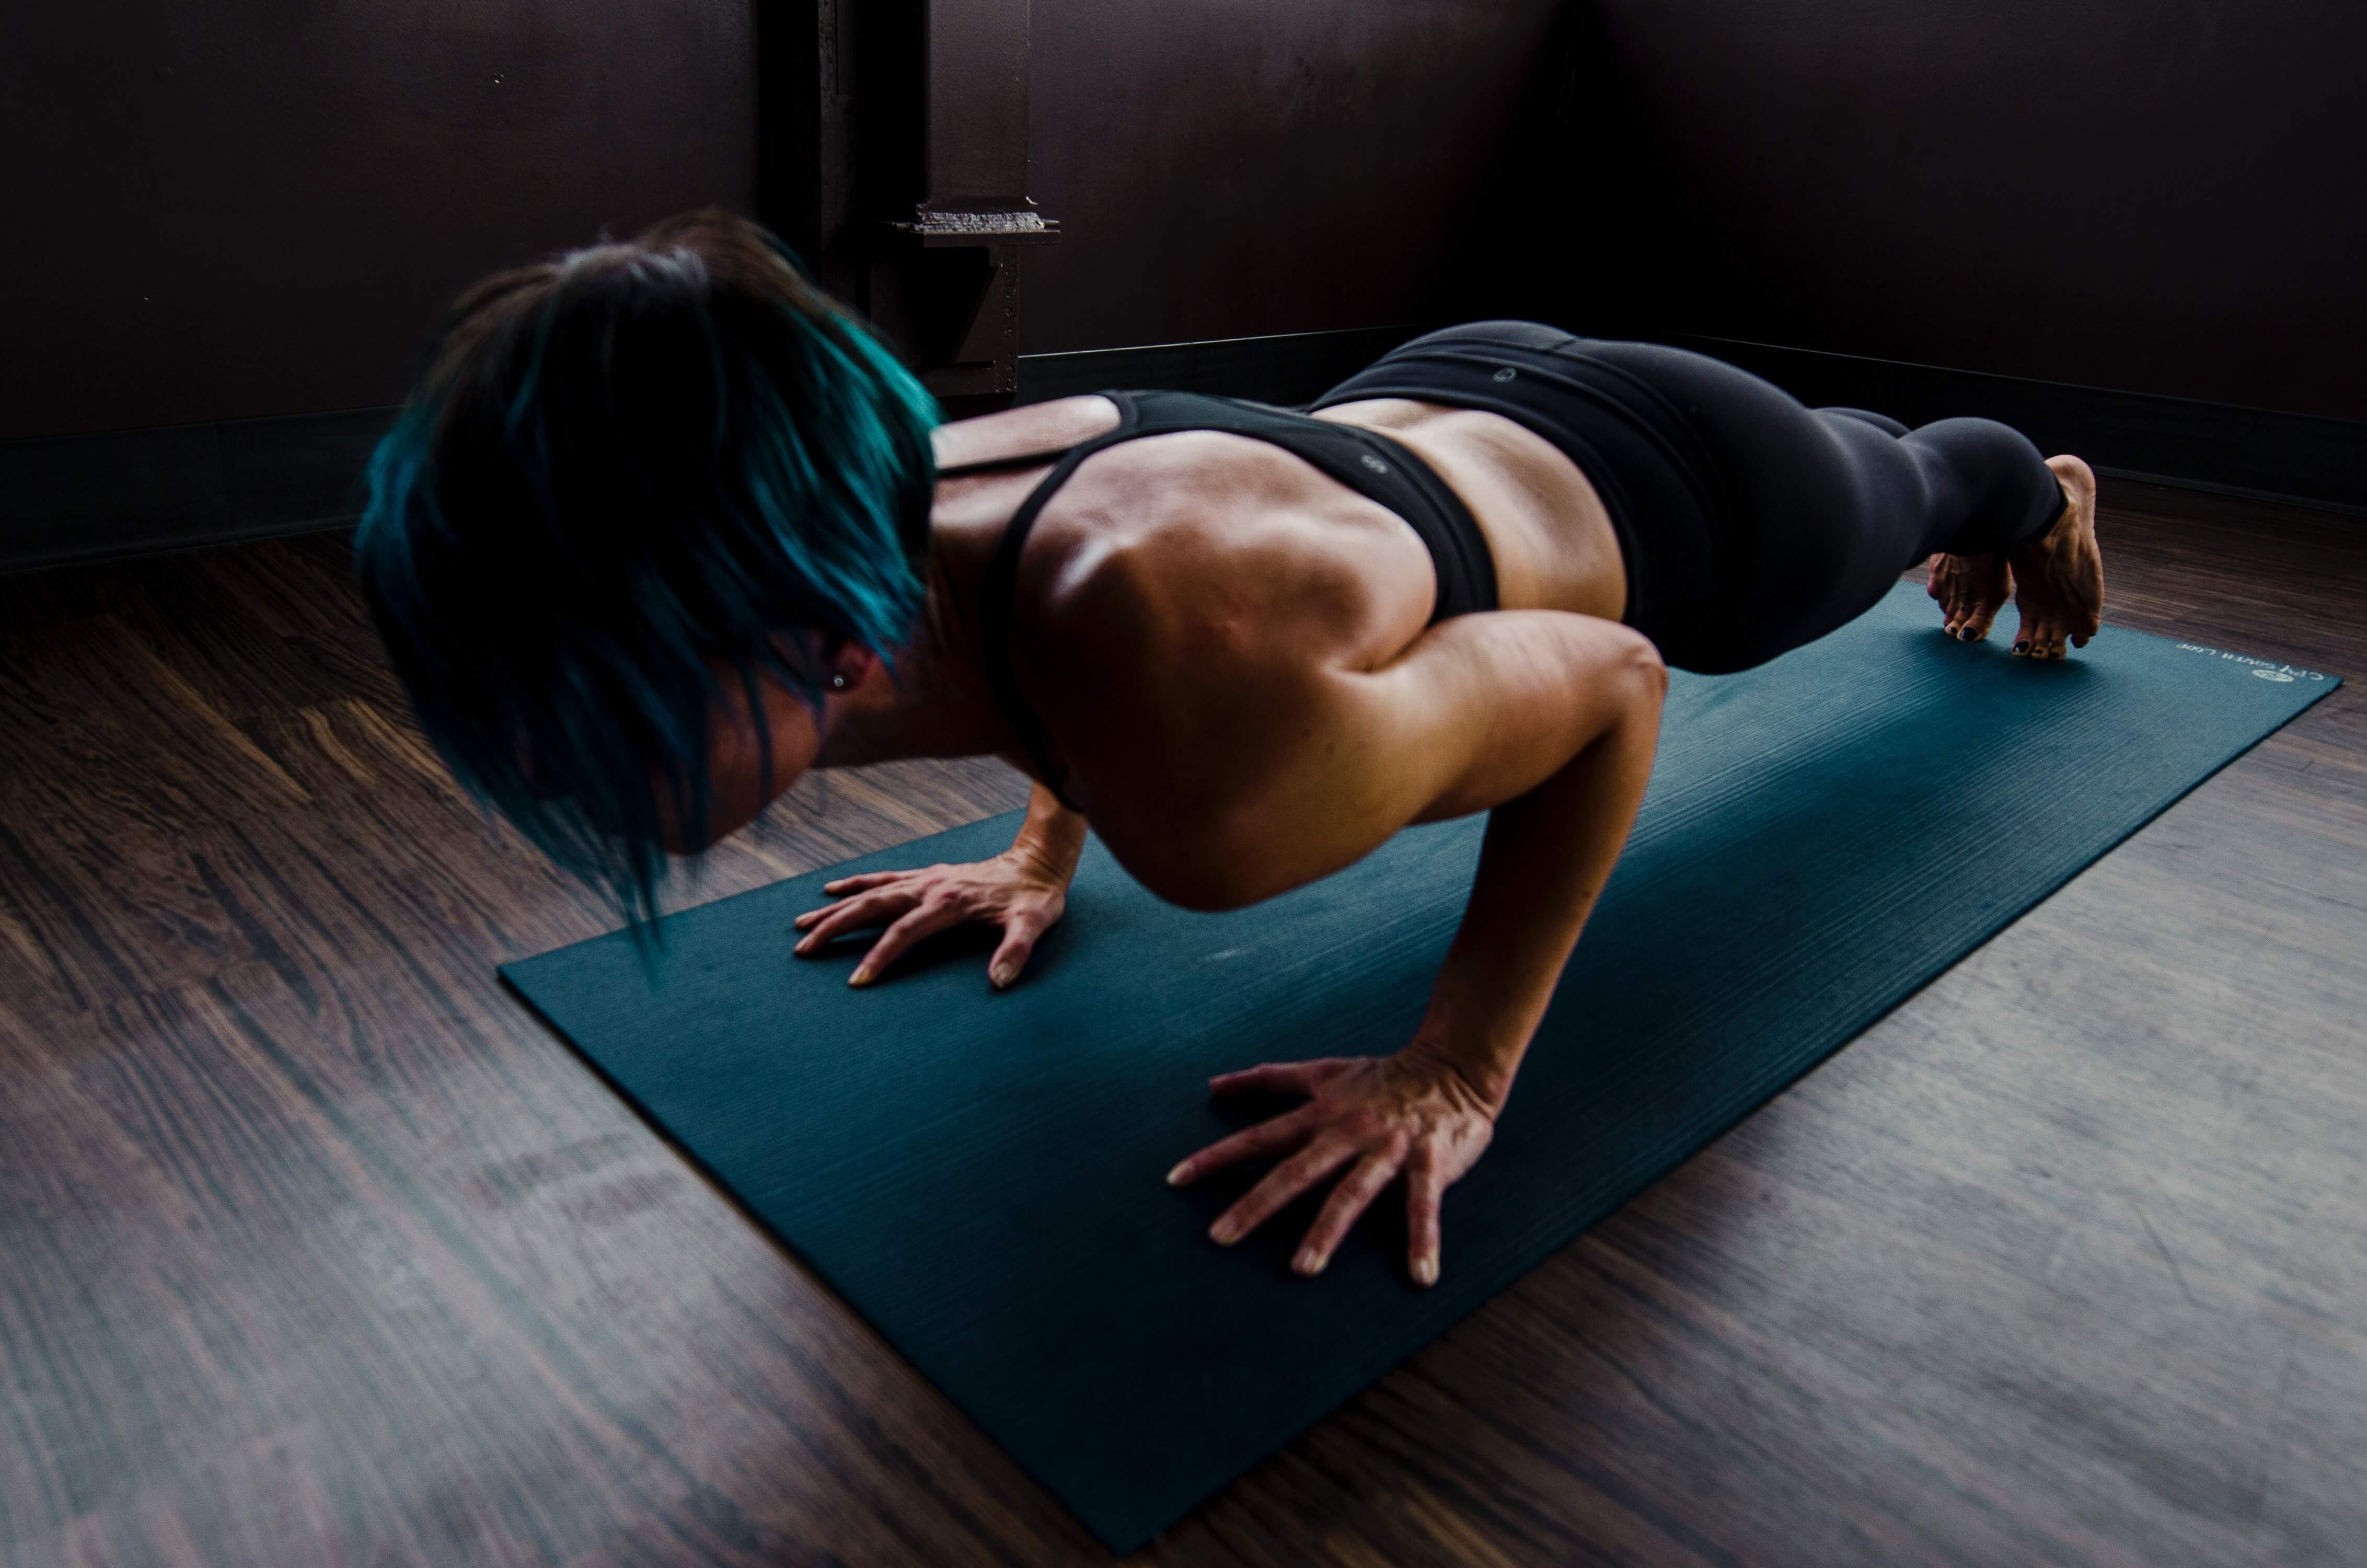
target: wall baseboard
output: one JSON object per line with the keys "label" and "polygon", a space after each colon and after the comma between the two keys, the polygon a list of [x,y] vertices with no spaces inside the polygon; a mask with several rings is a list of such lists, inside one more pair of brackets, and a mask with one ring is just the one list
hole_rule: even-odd
{"label": "wall baseboard", "polygon": [[[367,409],[0,443],[0,572],[216,545],[345,526],[358,517],[362,468],[394,409]],[[2367,424],[1690,335],[1665,339],[1726,359],[1774,381],[1812,405],[1844,404],[1875,409],[1910,424],[1970,414],[2014,425],[2047,451],[2077,451],[2107,474],[2207,492],[2367,516]],[[1021,356],[1020,399],[1025,403],[1120,386],[1220,392],[1283,405],[1304,403],[1423,328],[1405,325]]]}
{"label": "wall baseboard", "polygon": [[[0,443],[0,571],[34,569],[205,547],[347,526],[359,515],[361,477],[368,454],[396,411],[383,407],[265,419],[218,422]],[[1025,357],[1019,360],[1023,403],[1126,385],[1215,391],[1280,403],[1304,403],[1421,329],[1408,326],[1232,339]]]}
{"label": "wall baseboard", "polygon": [[359,516],[361,478],[368,456],[395,414],[391,407],[172,426],[0,443],[0,571],[47,567],[235,542],[344,526]]}
{"label": "wall baseboard", "polygon": [[2019,378],[1693,335],[1672,335],[1665,340],[1734,363],[1783,387],[1812,406],[1840,404],[1873,409],[1914,426],[1951,416],[1980,416],[2011,425],[2047,452],[2076,452],[2101,472],[2124,478],[2248,498],[2367,515],[2367,423]]}
{"label": "wall baseboard", "polygon": [[[1912,425],[1972,415],[2011,424],[2047,451],[2076,451],[2108,474],[2179,487],[2345,512],[2367,513],[2367,424],[1705,336],[1671,334],[1660,340],[1713,355],[1768,379],[1814,406],[1842,404],[1875,409]],[[1284,404],[1303,403],[1424,328],[1396,326],[1022,357],[1021,400],[1027,403],[1116,387],[1165,387],[1229,394]]]}

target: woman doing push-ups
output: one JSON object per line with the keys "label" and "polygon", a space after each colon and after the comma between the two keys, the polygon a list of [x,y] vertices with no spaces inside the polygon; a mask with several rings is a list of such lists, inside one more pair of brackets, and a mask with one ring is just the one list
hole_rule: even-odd
{"label": "woman doing push-ups", "polygon": [[990,862],[855,876],[828,887],[841,902],[801,916],[798,952],[883,926],[851,977],[869,984],[921,938],[964,921],[1001,926],[989,979],[1008,987],[1062,905],[1089,826],[1152,893],[1198,910],[1251,904],[1346,867],[1411,823],[1491,812],[1467,911],[1415,1037],[1375,1056],[1246,1066],[1212,1089],[1286,1091],[1305,1103],[1190,1155],[1167,1174],[1179,1186],[1240,1161],[1275,1162],[1211,1230],[1229,1244],[1312,1187],[1331,1184],[1294,1265],[1316,1274],[1365,1208],[1402,1177],[1414,1279],[1439,1277],[1441,1194],[1479,1158],[1559,974],[1631,827],[1652,761],[1668,665],[1716,674],[1757,665],[1851,621],[1928,555],[1947,633],[1981,640],[2010,596],[2021,612],[2013,653],[2051,661],[2096,632],[2101,595],[2091,471],[1992,422],[1952,419],[1911,431],[1870,413],[1806,409],[1768,383],[1701,355],[1496,321],[1419,337],[1298,412],[1189,393],[1075,397],[939,426],[921,388],[760,229],[712,211],[486,280],[457,302],[407,408],[375,456],[357,565],[376,619],[424,724],[460,779],[566,866],[648,915],[670,854],[691,853],[747,823],[809,769],[902,757],[1001,755],[1036,780],[1016,842]]}

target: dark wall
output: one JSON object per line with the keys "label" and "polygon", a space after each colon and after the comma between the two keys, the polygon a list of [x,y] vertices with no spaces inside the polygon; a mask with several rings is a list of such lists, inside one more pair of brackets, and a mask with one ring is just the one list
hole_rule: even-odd
{"label": "dark wall", "polygon": [[[1066,235],[1027,257],[1022,346],[1031,353],[1386,324],[1517,308],[1591,329],[1693,333],[2355,418],[2367,416],[2367,203],[2357,200],[2367,108],[2350,76],[2367,50],[2367,7],[2312,0],[1938,0],[1906,8],[1869,0],[1033,0],[1033,195]],[[0,58],[0,439],[368,406],[391,400],[424,325],[455,289],[488,268],[706,200],[752,204],[756,97],[748,0],[421,0],[408,7],[101,0],[96,6],[23,7]]]}
{"label": "dark wall", "polygon": [[413,0],[402,6],[325,6],[297,0],[85,0],[85,4],[14,6],[0,60],[0,296],[9,320],[0,349],[0,440],[80,431],[229,420],[393,402],[420,335],[456,290],[486,270],[709,200],[747,207],[753,189],[755,97],[748,3],[727,0]]}
{"label": "dark wall", "polygon": [[1033,0],[1032,131],[1035,199],[1064,237],[1025,259],[1022,348],[1029,354],[1412,322],[1429,312],[1449,255],[1508,136],[1560,0]]}
{"label": "dark wall", "polygon": [[1492,216],[1489,244],[1529,250],[1527,304],[1586,331],[1684,332],[2343,418],[2367,418],[2367,7],[2349,0],[1576,0],[1559,100],[1523,151],[1531,187],[1567,205],[1567,220],[1518,199]]}

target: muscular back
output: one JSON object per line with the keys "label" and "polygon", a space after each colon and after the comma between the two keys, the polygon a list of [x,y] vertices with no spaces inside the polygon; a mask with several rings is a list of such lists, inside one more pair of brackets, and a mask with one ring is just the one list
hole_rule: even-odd
{"label": "muscular back", "polygon": [[[1524,683],[1503,661],[1567,673],[1569,640],[1600,644],[1589,656],[1626,652],[1629,633],[1572,615],[1493,614],[1429,626],[1436,584],[1426,548],[1396,516],[1272,445],[1235,435],[1193,431],[1127,441],[1085,461],[1046,507],[1022,557],[1014,606],[1013,664],[1020,687],[1052,735],[1063,785],[1123,862],[1161,896],[1205,908],[1251,901],[1347,864],[1411,820],[1483,808],[1533,786],[1552,749],[1501,735],[1503,705]],[[1036,429],[949,431],[946,463],[1088,437],[1112,423],[1104,402],[1020,411]],[[951,483],[939,503],[940,526],[983,525],[1013,510],[1041,472]],[[1435,465],[1467,494],[1488,486],[1455,473],[1453,458]]]}
{"label": "muscular back", "polygon": [[[1387,512],[1274,447],[1237,436],[1197,432],[1131,441],[1084,465],[1039,521],[1017,581],[1013,655],[1021,681],[1062,744],[1081,790],[1097,796],[1096,780],[1126,778],[1131,793],[1155,787],[1162,815],[1239,796],[1269,764],[1267,730],[1285,717],[1299,676],[1316,670],[1374,670],[1399,655],[1428,623],[1435,587],[1427,552],[1411,530]],[[1127,460],[1095,472],[1102,458]]]}

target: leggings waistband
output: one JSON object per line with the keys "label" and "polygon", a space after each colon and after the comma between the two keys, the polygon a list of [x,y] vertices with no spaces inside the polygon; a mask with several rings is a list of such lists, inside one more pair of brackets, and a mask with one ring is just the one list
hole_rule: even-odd
{"label": "leggings waistband", "polygon": [[1628,577],[1625,622],[1662,644],[1686,638],[1735,589],[1734,518],[1721,462],[1677,403],[1621,368],[1588,357],[1585,340],[1536,324],[1503,322],[1446,329],[1411,341],[1327,392],[1312,407],[1318,409],[1364,398],[1401,397],[1498,414],[1523,426],[1567,455],[1595,487],[1618,538]]}

